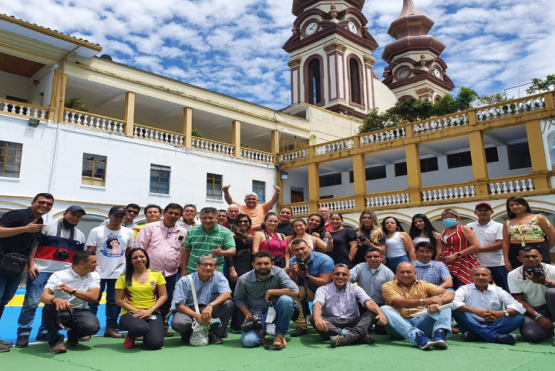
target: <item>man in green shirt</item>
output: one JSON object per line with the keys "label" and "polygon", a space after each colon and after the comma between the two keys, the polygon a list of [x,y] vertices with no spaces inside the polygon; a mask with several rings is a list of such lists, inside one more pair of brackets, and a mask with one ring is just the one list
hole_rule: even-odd
{"label": "man in green shirt", "polygon": [[223,226],[217,224],[217,209],[212,207],[205,207],[200,211],[201,224],[190,228],[184,242],[182,254],[182,275],[190,274],[197,271],[197,264],[201,256],[205,254],[211,254],[217,257],[218,272],[223,273],[224,256],[230,257],[235,255],[236,251],[235,242],[231,231]]}

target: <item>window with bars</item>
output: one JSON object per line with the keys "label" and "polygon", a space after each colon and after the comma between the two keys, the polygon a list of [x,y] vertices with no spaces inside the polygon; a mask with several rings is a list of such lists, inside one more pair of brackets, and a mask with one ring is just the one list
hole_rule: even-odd
{"label": "window with bars", "polygon": [[265,202],[265,182],[253,180],[252,183],[252,192],[256,193],[258,197],[258,200],[260,204]]}
{"label": "window with bars", "polygon": [[105,156],[83,153],[82,181],[82,185],[105,186],[106,176],[107,157]]}
{"label": "window with bars", "polygon": [[151,164],[150,177],[150,192],[158,194],[164,194],[168,195],[170,188],[170,181],[171,167],[166,166]]}
{"label": "window with bars", "polygon": [[207,199],[214,200],[222,200],[222,175],[213,174],[211,173],[207,173],[207,188],[206,195]]}
{"label": "window with bars", "polygon": [[19,178],[20,172],[22,152],[22,144],[18,143],[8,142],[4,141],[0,141],[0,176],[4,177],[15,178]]}

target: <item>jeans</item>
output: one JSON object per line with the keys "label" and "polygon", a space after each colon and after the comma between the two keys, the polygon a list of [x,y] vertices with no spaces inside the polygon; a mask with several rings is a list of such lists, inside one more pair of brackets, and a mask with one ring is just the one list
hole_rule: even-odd
{"label": "jeans", "polygon": [[402,262],[408,262],[410,261],[407,255],[402,255],[404,256],[400,256],[391,258],[387,258],[386,264],[385,264],[392,272],[396,273],[396,271],[397,265],[401,263]]}
{"label": "jeans", "polygon": [[112,325],[116,326],[118,321],[118,317],[121,309],[115,304],[115,287],[116,279],[101,279],[100,286],[100,295],[97,301],[89,303],[89,311],[96,316],[101,298],[104,291],[106,288],[106,307],[105,311],[106,317],[106,321],[107,325]]}
{"label": "jeans", "polygon": [[469,331],[479,336],[487,342],[494,342],[497,335],[504,334],[509,334],[518,328],[523,324],[525,319],[524,316],[519,314],[514,316],[505,316],[494,321],[486,321],[482,322],[477,320],[467,312],[454,311],[452,315],[459,326],[461,333]]}
{"label": "jeans", "polygon": [[0,273],[0,320],[3,313],[6,305],[11,301],[17,291],[20,282],[23,276],[23,272],[15,278],[9,278],[4,276]]}
{"label": "jeans", "polygon": [[[178,275],[176,274],[171,276],[165,277],[166,283],[167,296],[168,296],[167,300],[164,302],[160,308],[160,312],[162,316],[162,321],[164,322],[166,317],[171,310],[173,305],[172,303],[173,295]],[[165,329],[169,328],[169,326],[165,324]]]}
{"label": "jeans", "polygon": [[[530,316],[526,315],[524,324],[520,327],[520,333],[525,341],[533,343],[537,343],[553,335],[553,330],[547,330],[542,327]],[[555,319],[555,288],[551,288],[546,290],[545,294],[546,304],[541,306],[535,307],[534,308],[537,312],[548,318],[553,322]]]}
{"label": "jeans", "polygon": [[491,273],[494,283],[505,291],[510,292],[509,288],[508,287],[508,278],[507,280],[508,273],[507,269],[503,266],[498,266],[496,267],[488,267]]}
{"label": "jeans", "polygon": [[[69,341],[76,341],[82,337],[95,335],[100,329],[100,325],[97,317],[89,312],[87,309],[77,309],[73,311],[73,317],[68,326],[69,329],[67,333]],[[58,311],[54,305],[48,304],[44,306],[42,313],[42,318],[44,325],[48,332],[48,342],[51,347],[64,341],[64,336],[60,334],[57,322]]]}
{"label": "jeans", "polygon": [[156,320],[146,320],[141,318],[135,317],[131,314],[127,313],[120,317],[120,329],[128,331],[128,336],[134,339],[138,337],[144,337],[143,343],[148,350],[160,350],[164,344],[164,321],[162,315],[156,314]]}
{"label": "jeans", "polygon": [[367,311],[358,317],[349,319],[342,319],[338,318],[330,319],[325,319],[327,322],[328,331],[321,331],[316,326],[312,315],[308,317],[308,321],[320,335],[325,340],[329,340],[331,336],[342,335],[348,339],[348,343],[351,344],[364,338],[368,333],[368,329],[375,318],[376,314],[370,311]]}
{"label": "jeans", "polygon": [[447,339],[451,334],[451,324],[452,320],[451,315],[452,313],[451,308],[446,308],[440,311],[440,316],[437,321],[428,315],[409,318],[404,318],[393,308],[387,305],[380,308],[385,315],[388,321],[386,329],[391,338],[404,338],[416,346],[416,336],[418,332],[423,332],[430,337],[436,330],[441,329],[445,330]]}
{"label": "jeans", "polygon": [[[45,286],[48,280],[53,273],[47,272],[40,272],[34,280],[29,277],[27,278],[26,287],[26,292],[23,305],[18,320],[18,324],[17,335],[26,335],[30,336],[32,331],[32,325],[34,321],[37,308],[40,302],[40,297]],[[42,322],[37,333],[40,334],[46,334],[47,332]]]}
{"label": "jeans", "polygon": [[[277,313],[276,319],[274,323],[276,327],[276,335],[284,335],[289,330],[289,323],[294,312],[295,302],[290,296],[280,296],[274,304],[274,308]],[[250,348],[259,346],[261,342],[258,336],[254,330],[242,333],[241,340],[245,347]],[[264,325],[263,331],[265,331],[265,322],[267,310],[258,310],[249,308],[249,311],[253,314],[260,315]]]}

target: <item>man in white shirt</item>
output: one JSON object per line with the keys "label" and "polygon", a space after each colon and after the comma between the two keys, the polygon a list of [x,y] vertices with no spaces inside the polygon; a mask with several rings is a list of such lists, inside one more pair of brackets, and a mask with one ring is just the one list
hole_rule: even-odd
{"label": "man in white shirt", "polygon": [[520,330],[522,336],[527,342],[537,343],[553,335],[555,312],[555,266],[542,263],[542,256],[536,248],[530,247],[526,247],[521,249],[517,258],[523,265],[510,272],[508,276],[508,283],[511,293],[515,298],[526,310],[525,321]]}
{"label": "man in white shirt", "polygon": [[[138,215],[140,213],[140,209],[141,209],[139,205],[132,203],[126,206],[126,213],[122,221],[122,226],[130,229],[134,229],[137,225],[134,221],[134,220]],[[102,222],[100,226],[104,226],[108,224],[111,220],[107,219],[103,222]],[[146,214],[146,210],[145,208],[145,212]]]}
{"label": "man in white shirt", "polygon": [[521,326],[524,322],[525,308],[502,288],[489,284],[492,277],[488,268],[479,266],[472,269],[471,276],[474,282],[461,287],[456,291],[452,305],[453,317],[458,324],[465,341],[482,341],[513,345],[517,342],[517,336],[511,333]]}
{"label": "man in white shirt", "polygon": [[97,317],[88,311],[88,303],[96,300],[100,292],[100,276],[95,270],[97,263],[97,258],[93,253],[81,250],[74,254],[72,267],[56,272],[49,278],[39,300],[45,304],[42,313],[43,322],[48,332],[48,341],[51,348],[51,352],[55,354],[68,352],[63,342],[64,336],[59,333],[58,322],[68,329],[67,347],[73,347],[77,346],[80,338],[93,335],[99,331],[100,327]]}
{"label": "man in white shirt", "polygon": [[494,282],[498,286],[502,288],[506,291],[509,291],[507,280],[508,271],[505,267],[504,259],[508,259],[508,257],[504,258],[502,250],[503,234],[503,225],[490,219],[493,213],[491,205],[486,202],[481,202],[476,205],[474,212],[478,219],[477,221],[467,224],[474,232],[480,244],[480,249],[477,254],[480,265],[489,268]]}
{"label": "man in white shirt", "polygon": [[91,303],[89,308],[90,312],[96,315],[100,301],[102,292],[106,289],[106,316],[107,324],[104,336],[107,337],[122,338],[123,336],[116,330],[120,309],[115,302],[115,284],[117,279],[125,270],[125,250],[134,246],[134,235],[132,230],[121,226],[126,213],[126,209],[120,206],[113,206],[109,212],[109,222],[107,225],[94,228],[90,233],[86,242],[87,250],[96,254],[98,261],[97,271],[100,275],[101,279],[100,286],[100,293],[96,302]]}

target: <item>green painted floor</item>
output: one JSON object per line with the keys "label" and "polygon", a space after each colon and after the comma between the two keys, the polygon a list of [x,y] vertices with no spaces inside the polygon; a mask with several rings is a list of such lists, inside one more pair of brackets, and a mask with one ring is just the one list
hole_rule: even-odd
{"label": "green painted floor", "polygon": [[538,345],[520,342],[513,346],[494,344],[463,342],[460,335],[453,335],[449,342],[449,350],[422,351],[403,341],[392,341],[386,336],[376,336],[378,342],[374,345],[357,345],[333,349],[311,330],[308,335],[288,340],[287,348],[280,351],[267,351],[261,348],[249,349],[242,348],[239,335],[230,334],[223,345],[211,345],[197,348],[182,345],[179,337],[167,338],[163,349],[158,351],[148,351],[140,349],[123,349],[123,340],[96,337],[63,354],[52,355],[46,343],[33,344],[27,348],[14,348],[8,353],[0,353],[0,370],[67,371],[137,371],[150,370],[157,371],[188,370],[221,371],[236,370],[252,371],[273,370],[293,371],[302,370],[388,370],[433,371],[437,370],[546,371],[555,371],[555,348],[550,340]]}

